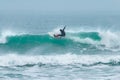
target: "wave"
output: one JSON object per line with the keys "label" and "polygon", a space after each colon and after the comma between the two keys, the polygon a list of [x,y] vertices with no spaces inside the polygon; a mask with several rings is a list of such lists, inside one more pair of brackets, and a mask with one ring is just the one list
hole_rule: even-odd
{"label": "wave", "polygon": [[13,34],[15,35],[11,34],[7,33],[9,34],[6,34],[3,35],[2,33],[0,40],[1,45],[2,43],[5,44],[14,42],[15,43],[19,43],[17,42],[22,43],[24,42],[25,43],[30,43],[31,40],[31,44],[33,42],[34,43],[35,42],[44,43],[48,42],[52,42],[52,40],[55,40],[59,42],[59,41],[64,40],[64,41],[69,39],[70,41],[70,39],[79,37],[81,40],[84,39],[90,39],[96,41],[100,41],[101,39],[98,32],[82,32],[78,33],[67,33],[67,34],[66,38],[61,39],[57,39],[50,36],[49,34],[39,35],[25,34],[17,35]]}
{"label": "wave", "polygon": [[58,51],[62,51],[59,49],[67,50],[71,52],[71,50],[73,50],[77,52],[77,51],[80,52],[80,50],[92,50],[93,48],[97,50],[103,50],[101,51],[105,50],[116,51],[120,51],[120,39],[118,35],[118,34],[113,33],[109,31],[106,32],[79,32],[75,33],[71,32],[67,32],[67,34],[65,38],[58,39],[56,38],[51,37],[49,34],[36,35],[34,34],[14,34],[10,32],[5,33],[1,35],[0,40],[0,48],[4,50],[8,50],[11,51],[9,50],[18,51],[25,51],[30,50],[34,48],[34,50],[37,46],[38,47],[42,49],[46,50],[50,51],[48,50],[54,51],[54,50]]}
{"label": "wave", "polygon": [[120,56],[118,55],[78,55],[72,54],[56,55],[39,55],[29,56],[31,55],[27,56],[29,55],[24,56],[26,55],[22,55],[8,54],[10,55],[6,55],[0,56],[0,66],[17,66],[22,67],[24,66],[29,67],[37,65],[41,66],[48,65],[69,65],[73,66],[74,65],[85,66],[89,67],[90,66],[105,65],[112,66],[120,66]]}

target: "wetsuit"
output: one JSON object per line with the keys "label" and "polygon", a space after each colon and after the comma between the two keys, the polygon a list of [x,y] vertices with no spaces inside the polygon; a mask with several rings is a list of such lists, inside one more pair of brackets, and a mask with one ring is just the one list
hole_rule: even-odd
{"label": "wetsuit", "polygon": [[60,34],[57,36],[65,37],[66,33],[65,35],[65,31],[64,31],[66,26],[62,29],[60,29],[61,34]]}
{"label": "wetsuit", "polygon": [[65,32],[66,25],[63,29],[60,29],[61,34],[55,35],[53,36],[56,37],[65,37],[66,33]]}

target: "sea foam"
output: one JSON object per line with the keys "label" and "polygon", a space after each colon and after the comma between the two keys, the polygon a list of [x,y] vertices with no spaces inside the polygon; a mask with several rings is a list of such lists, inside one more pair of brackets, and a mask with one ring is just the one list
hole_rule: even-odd
{"label": "sea foam", "polygon": [[120,56],[118,55],[79,55],[67,53],[68,54],[58,55],[35,55],[37,56],[33,55],[35,56],[31,55],[32,56],[28,55],[21,55],[11,54],[0,56],[0,66],[23,66],[28,64],[29,65],[36,65],[43,64],[48,65],[46,64],[57,65],[78,65],[78,64],[82,66],[92,66],[101,64],[104,65],[112,65],[110,66],[120,65],[119,62],[120,64]]}

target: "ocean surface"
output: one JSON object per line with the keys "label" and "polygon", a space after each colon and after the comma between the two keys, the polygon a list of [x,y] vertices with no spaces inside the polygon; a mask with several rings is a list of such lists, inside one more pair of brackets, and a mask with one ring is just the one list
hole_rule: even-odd
{"label": "ocean surface", "polygon": [[[0,80],[119,80],[120,78],[120,16],[118,15],[37,15],[20,15],[18,14],[14,15],[0,14]],[[59,29],[63,28],[65,25],[67,26],[65,30],[66,32],[66,37],[62,38],[54,38],[52,35],[55,33],[59,33]]]}

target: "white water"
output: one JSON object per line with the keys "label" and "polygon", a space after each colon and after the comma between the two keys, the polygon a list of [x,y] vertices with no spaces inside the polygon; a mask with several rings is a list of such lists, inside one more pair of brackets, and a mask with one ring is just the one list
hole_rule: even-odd
{"label": "white water", "polygon": [[8,54],[6,55],[0,56],[0,66],[15,66],[19,65],[23,66],[21,65],[32,64],[36,64],[36,65],[40,63],[44,64],[48,65],[46,64],[57,65],[72,65],[76,64],[85,65],[93,65],[94,67],[94,64],[99,63],[99,62],[103,64],[105,63],[109,64],[113,63],[111,64],[115,65],[113,64],[117,65],[115,64],[119,65],[120,60],[120,56],[118,55],[81,55],[71,54],[55,55],[35,55],[37,56],[33,55],[34,56],[26,55],[27,56],[23,55]]}

